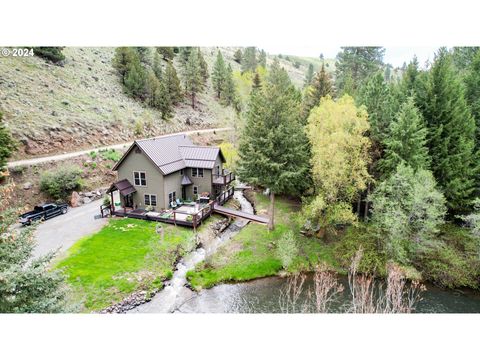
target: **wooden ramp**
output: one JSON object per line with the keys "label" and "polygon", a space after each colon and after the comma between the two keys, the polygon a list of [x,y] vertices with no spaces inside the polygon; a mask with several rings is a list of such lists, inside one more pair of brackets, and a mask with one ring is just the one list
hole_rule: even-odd
{"label": "wooden ramp", "polygon": [[269,219],[268,218],[240,211],[224,207],[217,204],[214,204],[213,208],[213,212],[228,216],[232,216],[242,218],[250,221],[255,222],[262,224],[268,224]]}

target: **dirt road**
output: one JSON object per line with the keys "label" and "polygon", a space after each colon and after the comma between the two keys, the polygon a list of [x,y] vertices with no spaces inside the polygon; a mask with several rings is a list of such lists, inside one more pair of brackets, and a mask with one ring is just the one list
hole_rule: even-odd
{"label": "dirt road", "polygon": [[[130,141],[125,143],[117,144],[84,150],[62,154],[56,155],[37,158],[28,159],[13,161],[8,163],[8,168],[13,168],[19,166],[26,166],[48,162],[53,161],[59,161],[87,154],[93,151],[98,151],[108,149],[121,149],[129,146],[133,143]],[[159,136],[159,137],[172,135],[177,134],[184,134],[188,135],[200,133],[201,134],[234,130],[230,126],[225,128],[204,129],[198,130],[194,130],[183,132],[176,133],[172,134],[167,134]]]}

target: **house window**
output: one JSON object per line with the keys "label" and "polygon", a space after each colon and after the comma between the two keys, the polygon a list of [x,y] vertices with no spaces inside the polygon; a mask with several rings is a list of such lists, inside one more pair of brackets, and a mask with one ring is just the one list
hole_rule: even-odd
{"label": "house window", "polygon": [[157,199],[156,195],[150,194],[146,194],[145,193],[144,198],[145,205],[156,206],[157,204]]}
{"label": "house window", "polygon": [[182,168],[180,171],[180,175],[183,176],[184,175],[184,171]]}
{"label": "house window", "polygon": [[221,175],[220,166],[221,165],[217,165],[216,167],[216,171],[217,175]]}
{"label": "house window", "polygon": [[134,185],[137,186],[146,186],[146,173],[142,171],[135,171],[134,174]]}
{"label": "house window", "polygon": [[175,201],[176,201],[176,193],[174,190],[172,193],[171,191],[168,195],[169,199],[169,204],[170,204]]}
{"label": "house window", "polygon": [[198,195],[198,186],[193,186],[193,194],[194,196]]}
{"label": "house window", "polygon": [[192,168],[192,177],[203,177],[203,168]]}

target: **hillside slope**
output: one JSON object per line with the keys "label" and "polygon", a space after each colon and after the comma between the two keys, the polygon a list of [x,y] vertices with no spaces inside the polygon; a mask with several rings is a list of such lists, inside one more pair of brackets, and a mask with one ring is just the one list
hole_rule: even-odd
{"label": "hillside slope", "polygon": [[[193,110],[188,99],[176,107],[174,115],[169,121],[162,120],[158,110],[147,107],[125,95],[116,73],[112,66],[113,48],[64,48],[63,52],[66,58],[64,66],[56,66],[38,57],[24,58],[0,57],[0,109],[4,114],[4,119],[15,137],[20,142],[20,149],[15,155],[15,159],[77,150],[127,141],[135,137],[150,136],[193,129],[223,126],[232,126],[237,119],[237,115],[231,108],[220,105],[216,99],[210,81],[205,92],[198,97],[198,109]],[[240,65],[233,61],[233,54],[237,48],[221,48],[211,47],[202,49],[211,72],[218,48],[236,72],[240,70]],[[300,87],[303,83],[304,75],[308,66],[306,60],[296,69],[291,61],[280,59],[281,64],[285,67],[295,84]],[[144,126],[144,133],[135,135],[135,124],[140,121]],[[267,61],[269,65],[273,60],[273,56],[268,56]]]}

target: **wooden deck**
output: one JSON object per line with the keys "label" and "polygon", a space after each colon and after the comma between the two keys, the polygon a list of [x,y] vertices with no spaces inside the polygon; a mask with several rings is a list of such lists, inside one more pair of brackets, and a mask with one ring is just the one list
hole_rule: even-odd
{"label": "wooden deck", "polygon": [[254,222],[262,224],[268,224],[269,219],[264,217],[244,212],[224,207],[220,205],[214,203],[213,208],[213,212],[228,216],[232,216],[245,219]]}
{"label": "wooden deck", "polygon": [[[204,220],[211,216],[213,211],[214,205],[222,205],[233,197],[234,191],[233,186],[219,195],[216,199],[211,201],[200,208],[196,211],[193,211],[189,209],[185,209],[187,205],[184,205],[175,210],[171,210],[170,216],[166,217],[158,212],[158,216],[152,214],[155,214],[142,209],[115,210],[112,214],[116,216],[161,222],[170,224],[183,226],[187,227],[196,228],[202,224]],[[102,214],[107,212],[103,209]]]}

